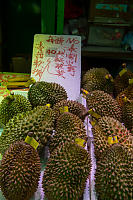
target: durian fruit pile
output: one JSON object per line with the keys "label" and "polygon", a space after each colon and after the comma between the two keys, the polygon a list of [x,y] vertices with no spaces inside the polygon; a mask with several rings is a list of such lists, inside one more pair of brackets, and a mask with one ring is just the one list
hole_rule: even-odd
{"label": "durian fruit pile", "polygon": [[1,136],[0,137],[0,153],[3,154],[9,146],[11,144],[15,142],[15,141],[24,140],[27,136],[29,132],[32,132],[33,134],[34,139],[39,143],[38,151],[41,152],[46,144],[50,138],[53,132],[54,127],[55,115],[52,109],[47,107],[48,106],[38,106],[32,110],[25,113],[21,113],[16,116],[15,116],[8,122],[3,131]]}
{"label": "durian fruit pile", "polygon": [[[92,125],[92,129],[94,140],[94,150],[96,161],[97,166],[95,176],[95,187],[98,199],[99,200],[122,200],[133,199],[133,195],[132,191],[133,185],[133,164],[132,160],[133,156],[133,138],[132,134],[133,130],[133,79],[133,73],[126,69],[124,69],[115,77],[114,82],[115,87],[112,94],[104,89],[104,86],[102,80],[96,82],[94,77],[96,70],[91,69],[84,76],[82,85],[83,89],[88,90],[82,93],[86,93],[86,100],[90,121]],[[94,72],[94,76],[93,77],[93,73],[89,78],[90,72]],[[87,81],[92,84],[89,84],[87,89]],[[96,85],[94,88],[93,85],[93,80]],[[113,82],[113,78],[109,80]],[[88,75],[89,79],[87,80],[87,76]],[[102,82],[102,88],[100,88]]]}
{"label": "durian fruit pile", "polygon": [[94,68],[94,67],[90,69],[83,75],[82,80],[82,87],[89,92],[96,90],[101,90],[107,93],[112,94],[113,94],[114,85],[112,76],[111,75],[107,69],[103,68]]}
{"label": "durian fruit pile", "polygon": [[35,193],[38,186],[41,168],[40,159],[38,154],[36,150],[31,146],[22,141],[20,141],[15,143],[10,145],[10,146],[3,156],[2,161],[0,167],[0,186],[3,193],[3,194],[7,200],[29,200],[33,195]]}
{"label": "durian fruit pile", "polygon": [[[0,152],[3,156],[0,168],[0,185],[2,192],[6,198],[10,200],[14,199],[18,200],[19,199],[28,200],[33,195],[37,188],[40,172],[40,165],[39,156],[42,160],[41,154],[44,150],[45,146],[48,145],[50,149],[50,155],[43,181],[43,187],[49,200],[59,199],[74,200],[78,200],[83,194],[86,185],[86,181],[91,171],[91,160],[90,155],[87,150],[84,149],[84,145],[88,139],[86,133],[84,122],[85,115],[87,111],[85,107],[77,101],[67,100],[67,94],[65,90],[61,85],[54,83],[48,83],[43,81],[32,84],[28,92],[28,96],[30,108],[23,111],[24,112],[14,114],[5,125],[1,136],[0,137]],[[27,140],[26,141],[27,136],[33,139],[33,143],[39,142],[38,143],[37,151],[33,144],[26,144]],[[82,140],[83,144],[79,144],[75,139]],[[57,197],[54,196],[56,187],[57,185]],[[67,111],[63,109],[66,105]],[[52,176],[56,178],[51,180]],[[51,186],[55,184],[55,187]]]}
{"label": "durian fruit pile", "polygon": [[30,88],[28,92],[28,98],[33,107],[35,107],[39,105],[44,106],[44,105],[49,104],[53,107],[53,105],[62,100],[66,100],[67,98],[67,94],[64,88],[59,84],[55,83],[51,83],[43,81],[41,81],[33,84]]}
{"label": "durian fruit pile", "polygon": [[2,124],[6,125],[7,122],[12,118],[19,113],[25,112],[32,109],[32,107],[28,99],[25,99],[27,98],[21,95],[17,95],[11,94],[9,95],[3,99],[0,105],[0,124]]}
{"label": "durian fruit pile", "polygon": [[54,151],[51,155],[48,161],[46,168],[44,172],[43,181],[43,186],[45,194],[48,199],[49,200],[79,200],[79,199],[82,195],[83,194],[87,178],[90,173],[91,167],[91,160],[90,156],[86,150],[72,142],[68,142],[63,145],[59,145]]}
{"label": "durian fruit pile", "polygon": [[95,187],[97,194],[99,200],[132,200],[133,198],[133,162],[131,154],[129,154],[123,146],[119,144],[116,144],[106,150],[102,155],[101,159],[97,163],[97,167],[95,177]]}

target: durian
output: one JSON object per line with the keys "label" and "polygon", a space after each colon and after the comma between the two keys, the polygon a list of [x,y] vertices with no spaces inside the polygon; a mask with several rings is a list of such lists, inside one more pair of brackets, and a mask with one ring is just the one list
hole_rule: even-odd
{"label": "durian", "polygon": [[113,79],[111,75],[110,75],[108,70],[104,68],[91,68],[93,69],[89,69],[83,76],[82,81],[82,85],[83,89],[87,90],[89,92],[96,90],[101,90],[107,93],[112,94],[113,94],[114,85],[113,83]]}
{"label": "durian", "polygon": [[10,120],[8,119],[14,118],[12,117],[18,114],[18,113],[25,112],[32,109],[32,107],[28,99],[25,99],[27,98],[21,95],[17,95],[11,94],[9,95],[3,99],[0,105],[0,123],[6,125],[6,123]]}
{"label": "durian", "polygon": [[65,107],[66,105],[68,108],[68,112],[69,112],[76,115],[81,119],[84,121],[85,113],[86,115],[87,110],[84,105],[76,101],[70,100],[63,100],[59,102],[54,105],[53,109],[56,115],[57,120],[58,118],[61,114],[62,114],[61,109]]}
{"label": "durian", "polygon": [[108,94],[103,91],[98,90],[94,90],[96,91],[93,91],[89,93],[88,92],[87,99],[87,103],[88,109],[94,109],[95,113],[96,113],[102,117],[103,116],[109,116],[114,118],[120,121],[121,121],[122,116],[122,112],[120,107],[118,103],[112,96]]}
{"label": "durian", "polygon": [[104,151],[108,148],[113,145],[114,142],[121,144],[126,148],[128,149],[128,151],[133,153],[133,138],[130,138],[131,134],[125,127],[124,125],[117,120],[111,117],[109,117],[105,116],[105,117],[100,118],[95,126],[92,127],[92,130],[94,138],[94,144],[95,154],[97,161],[100,157],[101,160],[101,156]]}
{"label": "durian", "polygon": [[131,100],[124,103],[123,107],[122,108],[122,116],[123,120],[122,118],[124,124],[128,130],[129,128],[130,132],[133,128],[133,98],[131,102]]}
{"label": "durian", "polygon": [[51,83],[42,81],[41,82],[37,82],[33,84],[30,88],[28,92],[28,96],[29,100],[33,106],[34,107],[39,105],[43,106],[50,103],[51,107],[58,102],[62,100],[67,99],[67,94],[64,88],[64,87],[59,84],[55,83]]}
{"label": "durian", "polygon": [[97,162],[97,167],[95,177],[95,187],[98,199],[101,200],[132,200],[133,198],[133,171],[133,164],[132,159],[131,157],[123,146],[118,144],[115,144],[105,152],[102,155],[101,160]]}
{"label": "durian", "polygon": [[28,144],[27,144],[22,141],[20,141],[15,143],[10,145],[10,146],[5,153],[2,159],[1,165],[0,168],[0,182],[1,190],[3,194],[7,200],[28,200],[33,196],[34,192],[36,192],[38,185],[40,174],[41,169],[40,164],[40,159],[38,154],[36,150]]}
{"label": "durian", "polygon": [[71,113],[67,112],[68,113],[63,113],[57,120],[55,131],[55,132],[53,136],[50,141],[49,148],[51,153],[59,144],[63,144],[68,141],[74,141],[76,137],[77,138],[80,138],[85,140],[86,142],[87,140],[86,130],[84,125],[81,119],[77,116]]}
{"label": "durian", "polygon": [[129,79],[132,79],[133,78],[133,74],[130,70],[126,69],[128,70],[121,76],[119,74],[115,77],[114,82],[114,87],[115,93],[114,91],[115,96],[116,96],[126,89],[129,85]]}
{"label": "durian", "polygon": [[49,200],[79,200],[79,199],[83,193],[85,188],[86,181],[90,173],[91,167],[91,159],[89,153],[83,148],[71,142],[69,142],[59,146],[53,152],[50,157],[46,166],[44,173],[43,182],[43,186],[45,194],[48,199]]}
{"label": "durian", "polygon": [[41,152],[41,151],[46,144],[50,138],[52,134],[54,129],[55,115],[52,109],[45,106],[39,106],[28,112],[27,113],[23,113],[19,114],[11,119],[7,124],[4,129],[1,136],[0,137],[0,153],[3,154],[10,144],[16,141],[23,140],[26,138],[29,132],[32,132],[33,134],[34,139],[39,143],[38,151]]}
{"label": "durian", "polygon": [[119,94],[118,95],[116,98],[117,101],[121,107],[124,105],[124,98],[126,98],[130,100],[133,100],[133,84],[130,85]]}

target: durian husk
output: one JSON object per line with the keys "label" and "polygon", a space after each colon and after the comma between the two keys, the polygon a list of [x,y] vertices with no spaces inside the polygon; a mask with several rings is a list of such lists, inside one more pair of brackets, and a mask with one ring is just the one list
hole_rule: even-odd
{"label": "durian husk", "polygon": [[114,118],[120,121],[122,120],[122,112],[120,107],[118,103],[112,96],[108,94],[103,91],[98,90],[94,90],[96,91],[93,91],[89,93],[88,92],[87,99],[87,105],[88,109],[94,109],[94,112],[101,116],[101,117],[105,116],[109,116]]}
{"label": "durian husk", "polygon": [[11,94],[9,95],[3,99],[0,105],[0,123],[6,125],[9,120],[19,113],[20,113],[32,110],[32,106],[27,98],[21,95],[17,95]]}
{"label": "durian husk", "polygon": [[115,96],[119,95],[120,93],[126,89],[129,85],[129,79],[132,79],[133,78],[133,74],[130,70],[126,70],[128,71],[121,76],[119,74],[115,77],[114,82],[114,92]]}
{"label": "durian husk", "polygon": [[131,155],[127,150],[126,148],[119,144],[114,144],[113,146],[109,148],[102,154],[101,159],[101,160],[97,162],[97,166],[95,176],[95,187],[97,195],[97,198],[100,200],[132,200],[133,195],[132,191],[133,185],[133,175],[132,177],[133,169],[133,161]]}
{"label": "durian husk", "polygon": [[86,112],[87,112],[87,110],[84,105],[76,101],[70,100],[63,100],[59,102],[54,105],[53,109],[56,115],[57,120],[61,114],[62,114],[60,110],[62,108],[66,106],[68,107],[68,112],[69,112],[76,115],[81,119],[84,121]]}
{"label": "durian husk", "polygon": [[89,92],[96,90],[101,90],[107,93],[112,94],[113,94],[114,82],[113,84],[112,79],[108,78],[105,77],[108,75],[109,75],[109,71],[105,68],[92,68],[90,69],[83,75],[82,80],[82,88],[83,88]]}
{"label": "durian husk", "polygon": [[25,113],[18,114],[18,115],[14,117],[8,122],[3,131],[1,136],[0,137],[0,153],[3,154],[9,146],[11,144],[15,142],[15,141],[24,140],[25,140],[29,132],[33,133],[33,137],[39,144],[38,149],[37,147],[38,152],[41,152],[44,148],[48,141],[49,141],[54,129],[55,119],[55,115],[52,109],[45,106],[38,106],[32,110]]}
{"label": "durian husk", "polygon": [[4,196],[7,200],[29,200],[37,190],[40,174],[41,169],[39,156],[36,150],[31,146],[22,141],[19,141],[15,143],[10,145],[10,146],[5,153],[2,159],[2,161],[0,167],[0,182],[1,190]]}
{"label": "durian husk", "polygon": [[95,126],[93,126],[92,130],[94,138],[94,146],[96,159],[99,160],[101,159],[101,156],[104,151],[112,146],[114,144],[110,144],[108,141],[108,137],[111,137],[116,136],[119,144],[122,144],[126,149],[127,147],[128,151],[133,153],[133,138],[131,135],[131,134],[124,125],[117,120],[113,118],[105,116],[105,117],[100,118]]}
{"label": "durian husk", "polygon": [[80,138],[86,141],[87,141],[86,129],[85,128],[84,124],[81,119],[77,116],[71,113],[67,112],[68,113],[63,113],[57,120],[56,125],[55,132],[50,141],[49,148],[50,152],[54,152],[52,151],[60,144],[64,144],[66,142],[71,141],[75,141],[76,138]]}
{"label": "durian husk", "polygon": [[131,131],[133,128],[133,100],[129,102],[125,102],[122,108],[122,118],[123,122],[127,129],[129,129]]}
{"label": "durian husk", "polygon": [[133,84],[130,85],[124,90],[119,94],[118,95],[116,99],[120,106],[123,107],[124,103],[124,99],[123,98],[125,97],[129,100],[133,100]]}
{"label": "durian husk", "polygon": [[63,145],[60,145],[54,150],[49,159],[44,172],[43,183],[42,183],[46,197],[50,200],[79,200],[84,191],[86,183],[86,181],[90,173],[91,169],[91,161],[90,154],[83,148],[79,146],[72,142],[68,142]]}
{"label": "durian husk", "polygon": [[66,91],[63,86],[60,85],[60,84],[49,82],[41,81],[33,84],[30,88],[28,92],[28,98],[31,103],[33,107],[40,106],[38,105],[43,106],[50,103],[51,107],[62,100],[67,99],[67,95]]}

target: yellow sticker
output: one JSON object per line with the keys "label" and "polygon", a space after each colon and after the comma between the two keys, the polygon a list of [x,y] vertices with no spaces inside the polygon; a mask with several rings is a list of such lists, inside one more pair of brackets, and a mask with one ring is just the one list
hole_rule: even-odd
{"label": "yellow sticker", "polygon": [[129,101],[128,100],[128,99],[125,95],[123,98],[124,103],[125,102]]}
{"label": "yellow sticker", "polygon": [[0,160],[2,160],[2,156],[0,152]]}
{"label": "yellow sticker", "polygon": [[25,140],[26,143],[29,144],[36,150],[39,144],[35,139],[29,136],[27,136]]}
{"label": "yellow sticker", "polygon": [[109,136],[108,138],[108,142],[109,144],[113,144],[118,143],[118,141],[117,136]]}
{"label": "yellow sticker", "polygon": [[110,78],[108,73],[107,75],[106,73],[105,78],[108,79]]}
{"label": "yellow sticker", "polygon": [[90,114],[94,117],[98,119],[99,118],[101,118],[101,116],[93,111],[93,109],[91,109],[87,112]]}
{"label": "yellow sticker", "polygon": [[94,126],[95,126],[96,122],[97,121],[92,120],[94,121],[90,121],[91,125]]}
{"label": "yellow sticker", "polygon": [[85,147],[86,141],[85,140],[80,138],[76,138],[75,140],[76,144],[77,144],[82,147]]}
{"label": "yellow sticker", "polygon": [[51,105],[50,104],[46,104],[46,105],[49,109]]}
{"label": "yellow sticker", "polygon": [[111,82],[114,82],[113,78],[111,74],[106,74],[105,77],[106,79],[110,79]]}
{"label": "yellow sticker", "polygon": [[88,91],[84,89],[82,91],[86,96],[88,93]]}
{"label": "yellow sticker", "polygon": [[63,106],[65,107],[60,107],[59,109],[61,114],[65,112],[69,112],[68,107],[69,106]]}
{"label": "yellow sticker", "polygon": [[127,72],[127,69],[125,68],[123,69],[119,72],[119,75],[121,76]]}
{"label": "yellow sticker", "polygon": [[129,79],[129,84],[133,84],[133,78],[131,79]]}

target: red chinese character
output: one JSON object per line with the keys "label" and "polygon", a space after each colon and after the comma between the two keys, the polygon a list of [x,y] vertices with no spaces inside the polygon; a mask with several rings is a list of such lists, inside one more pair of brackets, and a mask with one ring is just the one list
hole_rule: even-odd
{"label": "red chinese character", "polygon": [[63,68],[63,64],[61,63],[56,63],[56,64],[55,68],[59,69]]}
{"label": "red chinese character", "polygon": [[64,78],[65,80],[65,76],[62,75],[66,72],[62,69],[63,70],[58,69],[57,71],[57,75],[60,77]]}
{"label": "red chinese character", "polygon": [[55,40],[55,44],[61,44],[62,45],[64,41],[63,37],[57,37]]}
{"label": "red chinese character", "polygon": [[67,61],[67,71],[72,73],[70,73],[71,76],[75,76],[75,72],[76,72],[75,68],[77,68],[77,66],[73,66],[73,64],[72,66],[73,62],[70,62],[70,59],[68,63]]}
{"label": "red chinese character", "polygon": [[53,44],[54,42],[53,36],[50,35],[48,40],[45,41],[49,42]]}
{"label": "red chinese character", "polygon": [[41,64],[45,63],[43,61],[39,60],[37,56],[36,57],[36,58],[33,63],[33,65],[36,67],[34,68],[38,68]]}
{"label": "red chinese character", "polygon": [[64,58],[60,57],[57,55],[56,56],[54,61],[56,62],[60,62],[64,63]]}
{"label": "red chinese character", "polygon": [[43,69],[42,68],[40,69],[35,69],[37,68],[33,69],[32,73],[36,75],[34,76],[39,76],[39,82],[41,80],[43,73]]}
{"label": "red chinese character", "polygon": [[[66,54],[66,58],[67,57],[71,60],[73,60],[76,64],[77,60],[77,54],[69,53],[71,54]],[[74,61],[74,59],[75,59],[75,60]]]}
{"label": "red chinese character", "polygon": [[36,48],[40,50],[41,51],[43,51],[44,48],[43,43],[41,40],[39,44],[36,44]]}
{"label": "red chinese character", "polygon": [[74,44],[73,43],[69,49],[68,47],[68,51],[70,51],[70,53],[75,52],[76,52],[76,49],[78,48],[74,48]]}

